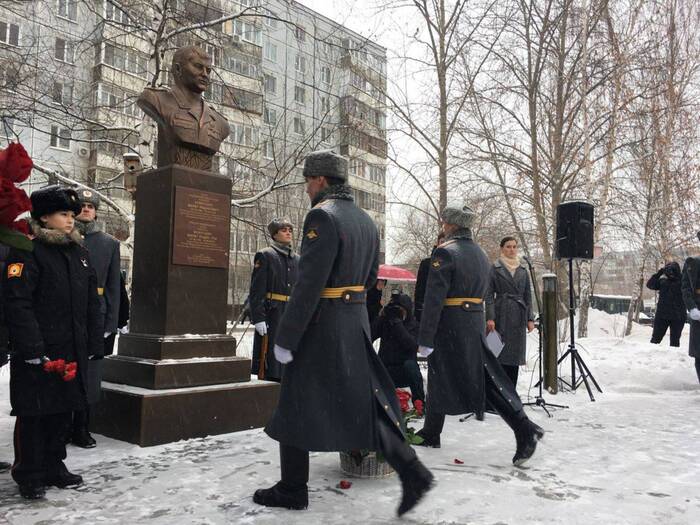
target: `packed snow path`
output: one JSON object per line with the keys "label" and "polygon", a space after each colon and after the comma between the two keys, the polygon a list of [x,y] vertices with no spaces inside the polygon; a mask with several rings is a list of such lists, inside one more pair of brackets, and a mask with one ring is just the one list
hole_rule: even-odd
{"label": "packed snow path", "polygon": [[[372,523],[511,524],[524,523],[571,524],[700,524],[700,393],[691,359],[686,356],[687,333],[680,349],[669,349],[666,341],[659,346],[647,344],[651,329],[637,326],[632,336],[623,340],[614,335],[620,330],[619,318],[597,313],[590,338],[582,340],[582,355],[605,391],[590,402],[583,386],[576,392],[545,396],[549,402],[570,405],[571,409],[555,411],[550,419],[540,409],[528,409],[530,416],[548,432],[527,470],[510,465],[515,446],[511,432],[498,417],[487,415],[485,422],[448,418],[440,449],[418,449],[418,453],[435,475],[438,483],[420,506],[400,521],[394,515],[401,494],[398,479],[362,480],[342,476],[337,453],[311,454],[310,508],[303,512],[269,509],[251,503],[253,490],[273,484],[279,476],[278,447],[260,430],[215,436],[144,449],[97,435],[98,447],[88,451],[69,446],[68,468],[83,475],[86,485],[74,490],[49,489],[46,501],[28,502],[21,499],[8,472],[0,473],[0,523],[23,524],[108,523],[189,524],[248,523],[263,524]],[[0,371],[0,460],[12,460],[11,439],[14,419],[9,416],[8,367]],[[522,371],[518,388],[523,396],[527,394],[531,373]],[[335,488],[342,478],[354,482],[348,491]]]}

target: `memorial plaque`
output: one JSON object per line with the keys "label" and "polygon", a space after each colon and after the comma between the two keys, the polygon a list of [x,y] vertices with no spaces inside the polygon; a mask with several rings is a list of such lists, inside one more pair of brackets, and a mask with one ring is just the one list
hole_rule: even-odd
{"label": "memorial plaque", "polygon": [[174,225],[173,231],[172,264],[181,265],[220,268],[227,268],[229,256],[230,216],[230,200],[226,195],[193,189],[176,185],[175,192]]}

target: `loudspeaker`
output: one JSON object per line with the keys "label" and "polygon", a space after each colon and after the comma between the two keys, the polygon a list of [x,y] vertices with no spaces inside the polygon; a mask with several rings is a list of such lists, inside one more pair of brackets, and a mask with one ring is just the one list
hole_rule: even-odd
{"label": "loudspeaker", "polygon": [[593,259],[594,205],[584,201],[569,201],[560,204],[557,208],[556,227],[556,255],[558,259],[567,259],[572,258]]}

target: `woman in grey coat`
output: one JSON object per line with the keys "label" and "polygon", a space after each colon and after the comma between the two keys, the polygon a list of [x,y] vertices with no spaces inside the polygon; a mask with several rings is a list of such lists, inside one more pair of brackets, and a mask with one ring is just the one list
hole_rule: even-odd
{"label": "woman in grey coat", "polygon": [[513,237],[505,237],[500,241],[501,253],[499,258],[492,266],[488,292],[485,298],[486,306],[487,332],[497,330],[505,346],[497,358],[515,386],[517,382],[519,366],[526,364],[526,334],[534,329],[530,280],[527,268],[519,261],[517,240]]}

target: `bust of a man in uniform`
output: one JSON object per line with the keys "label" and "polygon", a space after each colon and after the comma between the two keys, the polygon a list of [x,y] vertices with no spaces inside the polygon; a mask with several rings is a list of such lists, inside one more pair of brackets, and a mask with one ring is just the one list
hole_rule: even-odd
{"label": "bust of a man in uniform", "polygon": [[201,96],[210,83],[211,65],[211,57],[203,50],[195,46],[187,46],[177,50],[173,56],[171,72],[175,85],[172,89],[145,87],[138,100],[139,107],[157,122],[159,130],[158,136],[157,165],[161,167],[176,164],[203,170],[212,170],[212,158],[219,150],[221,142],[229,135],[230,129],[227,120],[210,106]]}

